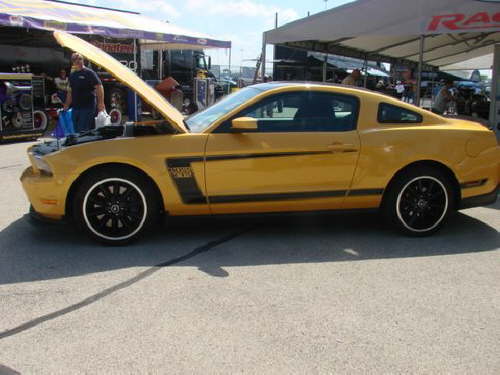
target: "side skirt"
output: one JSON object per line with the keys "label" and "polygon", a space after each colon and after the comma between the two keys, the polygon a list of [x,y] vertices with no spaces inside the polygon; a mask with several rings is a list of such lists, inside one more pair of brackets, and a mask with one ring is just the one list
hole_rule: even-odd
{"label": "side skirt", "polygon": [[197,215],[171,215],[167,212],[164,216],[174,220],[174,219],[189,218],[189,219],[218,218],[247,219],[262,217],[303,217],[321,215],[343,215],[366,214],[374,214],[379,213],[379,208],[368,208],[364,209],[336,209],[326,210],[304,211],[281,211],[257,213],[239,213],[219,214]]}

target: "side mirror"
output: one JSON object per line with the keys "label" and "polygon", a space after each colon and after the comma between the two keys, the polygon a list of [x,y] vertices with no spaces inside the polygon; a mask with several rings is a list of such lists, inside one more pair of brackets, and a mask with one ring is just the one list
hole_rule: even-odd
{"label": "side mirror", "polygon": [[211,56],[209,56],[208,59],[208,70],[211,70],[211,64],[212,66],[211,61]]}
{"label": "side mirror", "polygon": [[236,132],[256,131],[258,128],[256,119],[251,117],[240,117],[232,120],[232,125],[231,130],[235,131]]}

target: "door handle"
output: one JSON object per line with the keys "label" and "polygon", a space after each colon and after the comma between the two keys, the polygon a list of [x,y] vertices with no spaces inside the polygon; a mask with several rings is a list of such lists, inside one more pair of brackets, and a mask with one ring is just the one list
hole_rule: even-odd
{"label": "door handle", "polygon": [[333,152],[345,153],[352,152],[357,152],[358,150],[356,146],[357,145],[352,144],[342,143],[334,143],[327,146],[327,148]]}

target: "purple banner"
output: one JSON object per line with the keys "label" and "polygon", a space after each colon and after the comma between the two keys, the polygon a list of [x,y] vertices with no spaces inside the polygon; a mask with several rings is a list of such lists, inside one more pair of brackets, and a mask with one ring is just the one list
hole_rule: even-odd
{"label": "purple banner", "polygon": [[32,28],[46,30],[62,30],[70,33],[79,34],[88,34],[101,35],[112,38],[137,39],[142,39],[160,41],[171,43],[179,43],[201,47],[214,48],[231,48],[231,41],[222,41],[211,39],[197,38],[181,35],[176,35],[160,33],[156,33],[138,30],[86,25],[75,23],[68,23],[51,20],[46,20],[30,17],[17,16],[1,13],[0,16],[0,25],[14,27]]}

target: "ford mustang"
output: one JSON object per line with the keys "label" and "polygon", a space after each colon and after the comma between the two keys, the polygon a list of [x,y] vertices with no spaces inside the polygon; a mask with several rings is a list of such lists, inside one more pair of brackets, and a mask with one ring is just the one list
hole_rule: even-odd
{"label": "ford mustang", "polygon": [[470,207],[491,204],[496,200],[499,176],[500,148],[494,133],[478,123],[443,117],[379,93],[352,87],[314,83],[277,82],[260,84],[244,88],[186,119],[173,107],[136,75],[104,52],[73,35],[58,31],[53,34],[58,42],[106,69],[135,91],[161,115],[161,120],[147,120],[101,128],[82,134],[31,146],[28,151],[32,165],[24,171],[21,180],[35,215],[53,219],[72,219],[93,238],[109,244],[122,244],[135,240],[164,215],[202,215],[329,210],[379,209],[390,224],[407,234],[417,236],[428,235],[438,230],[453,211]]}

